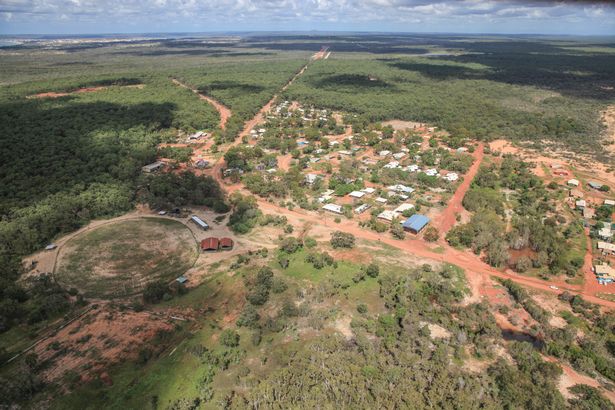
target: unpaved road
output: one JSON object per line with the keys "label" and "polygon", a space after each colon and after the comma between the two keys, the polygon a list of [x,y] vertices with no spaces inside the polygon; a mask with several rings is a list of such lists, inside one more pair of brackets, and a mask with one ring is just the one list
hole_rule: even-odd
{"label": "unpaved road", "polygon": [[480,143],[478,147],[473,154],[474,161],[465,176],[463,181],[459,186],[455,193],[449,201],[447,206],[441,216],[437,227],[441,235],[441,240],[444,241],[444,237],[449,230],[455,225],[456,219],[456,214],[461,213],[463,210],[462,202],[464,197],[479,169],[484,157],[484,144]]}
{"label": "unpaved road", "polygon": [[223,130],[225,129],[227,121],[231,117],[232,113],[230,109],[218,101],[208,96],[201,93],[196,89],[194,89],[187,85],[174,78],[173,77],[172,82],[179,86],[190,90],[194,93],[198,95],[200,99],[207,101],[210,104],[218,111],[220,117],[219,128]]}

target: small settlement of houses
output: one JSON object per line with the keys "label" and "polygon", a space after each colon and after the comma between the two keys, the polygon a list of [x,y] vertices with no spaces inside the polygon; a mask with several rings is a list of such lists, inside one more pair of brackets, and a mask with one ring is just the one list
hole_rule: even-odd
{"label": "small settlement of houses", "polygon": [[[615,283],[615,250],[615,244],[612,243],[614,236],[614,232],[615,224],[612,223],[612,216],[615,210],[615,200],[609,199],[603,199],[599,200],[595,197],[586,196],[581,187],[581,182],[577,179],[572,178],[565,183],[570,187],[568,201],[570,207],[574,210],[580,212],[583,218],[585,227],[589,229],[598,254],[593,261],[593,271],[599,283],[604,284]],[[586,185],[593,190],[601,190],[603,185],[599,183],[590,181]]]}

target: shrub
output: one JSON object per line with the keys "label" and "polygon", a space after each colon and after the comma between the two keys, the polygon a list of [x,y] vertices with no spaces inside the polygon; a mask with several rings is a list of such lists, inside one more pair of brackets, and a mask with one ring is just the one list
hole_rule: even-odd
{"label": "shrub", "polygon": [[436,242],[439,238],[439,234],[440,236],[438,229],[432,226],[430,226],[425,229],[424,236],[425,240],[429,242]]}
{"label": "shrub", "polygon": [[231,329],[227,329],[221,332],[220,336],[219,341],[222,346],[229,347],[237,347],[239,344],[240,338],[239,334],[235,331]]}
{"label": "shrub", "polygon": [[151,283],[147,284],[143,292],[143,299],[145,303],[157,303],[161,301],[168,290],[168,286],[162,281],[151,282]]}
{"label": "shrub", "polygon": [[331,237],[330,243],[333,248],[353,248],[355,245],[355,238],[352,234],[339,231],[335,231]]}

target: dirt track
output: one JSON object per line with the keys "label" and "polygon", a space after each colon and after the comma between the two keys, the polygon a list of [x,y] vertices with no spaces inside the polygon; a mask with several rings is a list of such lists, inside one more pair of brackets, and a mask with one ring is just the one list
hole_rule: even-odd
{"label": "dirt track", "polygon": [[440,232],[442,241],[447,232],[455,225],[457,213],[461,213],[463,210],[462,202],[464,197],[479,169],[484,157],[484,144],[480,143],[478,147],[473,154],[474,158],[474,162],[464,177],[463,181],[459,186],[455,193],[450,200],[446,208],[440,217],[441,218],[437,226]]}
{"label": "dirt track", "polygon": [[194,93],[198,95],[200,99],[204,100],[211,104],[218,112],[220,116],[219,128],[223,130],[225,129],[228,120],[232,114],[231,110],[227,107],[216,100],[208,96],[201,93],[196,89],[194,89],[176,79],[172,79],[173,83],[179,86],[190,90]]}

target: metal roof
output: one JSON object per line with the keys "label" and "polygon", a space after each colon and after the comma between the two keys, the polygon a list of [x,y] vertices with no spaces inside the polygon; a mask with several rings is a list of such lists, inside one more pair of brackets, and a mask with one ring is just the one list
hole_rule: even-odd
{"label": "metal roof", "polygon": [[219,241],[218,238],[212,237],[208,237],[210,238],[203,239],[201,242],[201,249],[204,250],[217,250],[219,245]]}
{"label": "metal roof", "polygon": [[413,230],[417,232],[423,228],[429,223],[430,219],[424,215],[418,214],[414,214],[403,223],[403,227]]}

